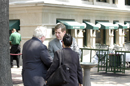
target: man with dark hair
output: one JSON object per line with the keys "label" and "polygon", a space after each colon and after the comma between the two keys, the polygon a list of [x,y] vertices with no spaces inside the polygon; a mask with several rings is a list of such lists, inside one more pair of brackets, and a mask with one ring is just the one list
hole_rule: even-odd
{"label": "man with dark hair", "polygon": [[[54,51],[55,52],[58,50],[62,49],[62,42],[61,42],[63,39],[63,37],[66,33],[66,26],[64,24],[60,23],[61,24],[57,24],[55,27],[55,34],[56,38],[49,42],[49,44],[48,48],[49,52],[53,59],[54,55]],[[78,46],[76,41],[74,37],[73,39],[73,43],[72,41],[71,49],[78,53],[79,57],[81,56],[81,51]]]}
{"label": "man with dark hair", "polygon": [[[10,53],[15,54],[21,53],[20,52],[20,48],[21,36],[17,31],[16,33],[16,29],[13,28],[12,30],[12,34],[10,35],[9,40],[11,44],[11,48]],[[11,67],[13,67],[13,60],[15,59],[17,64],[17,68],[19,68],[19,55],[11,55]]]}

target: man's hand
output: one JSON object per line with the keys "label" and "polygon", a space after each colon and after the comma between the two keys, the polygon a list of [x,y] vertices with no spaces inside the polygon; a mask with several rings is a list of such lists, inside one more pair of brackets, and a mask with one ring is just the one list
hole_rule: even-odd
{"label": "man's hand", "polygon": [[79,84],[79,86],[83,86],[83,84]]}

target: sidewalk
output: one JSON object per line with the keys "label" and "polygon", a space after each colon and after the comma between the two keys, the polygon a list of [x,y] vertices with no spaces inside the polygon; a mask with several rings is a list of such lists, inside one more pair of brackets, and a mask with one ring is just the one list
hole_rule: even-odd
{"label": "sidewalk", "polygon": [[[116,74],[112,73],[99,72],[98,74],[97,69],[96,67],[95,67],[90,70],[91,72],[90,78],[91,76],[90,81],[91,79],[91,86],[130,86],[130,70],[126,70],[125,73],[125,74],[120,73]],[[12,75],[13,85],[14,86],[23,86],[21,74],[22,67],[18,68],[14,66],[14,68],[11,68]]]}
{"label": "sidewalk", "polygon": [[11,69],[12,76],[13,86],[24,86],[22,80],[21,71],[22,73],[22,67],[21,65],[18,69],[17,66],[15,66],[12,68]]}
{"label": "sidewalk", "polygon": [[118,73],[116,74],[108,72],[109,73],[101,72],[97,72],[97,68],[96,67],[91,69],[91,74],[90,72],[91,76],[90,74],[91,80],[91,86],[130,86],[130,70],[125,70],[125,74],[121,73]]}

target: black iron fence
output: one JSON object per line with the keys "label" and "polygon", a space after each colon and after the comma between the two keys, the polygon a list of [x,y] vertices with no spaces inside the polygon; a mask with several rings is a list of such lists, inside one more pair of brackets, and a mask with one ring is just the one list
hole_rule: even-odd
{"label": "black iron fence", "polygon": [[[80,48],[82,52],[81,58],[81,62],[83,62],[83,57],[83,56],[85,52],[84,52],[85,50],[89,51],[89,53],[90,57],[89,55],[90,61],[88,62],[92,62],[93,55],[91,54],[95,54],[98,58],[98,66],[97,64],[98,70],[97,69],[98,73],[100,71],[111,72],[115,73],[120,72],[125,73],[125,72],[126,69],[130,69],[130,68],[126,67],[126,53],[130,53],[130,51],[120,51],[114,50],[114,52],[112,52],[109,48],[103,49],[99,49],[85,48]],[[84,57],[84,58],[88,58],[89,57]]]}

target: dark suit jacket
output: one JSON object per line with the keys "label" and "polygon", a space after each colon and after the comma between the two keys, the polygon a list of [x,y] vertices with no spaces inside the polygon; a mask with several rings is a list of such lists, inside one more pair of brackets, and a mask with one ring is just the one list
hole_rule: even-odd
{"label": "dark suit jacket", "polygon": [[[62,85],[65,86],[79,86],[79,83],[82,84],[82,70],[79,62],[79,58],[77,53],[75,52],[70,48],[64,48],[61,50],[56,51],[54,57],[53,62],[47,73],[46,78],[46,80],[50,77],[52,73],[54,73],[59,66],[59,58],[63,58],[62,59],[64,58],[64,64],[68,66],[70,69],[70,82],[67,84]],[[61,55],[62,50],[63,52]]]}
{"label": "dark suit jacket", "polygon": [[[62,47],[58,39],[56,38],[51,41],[49,43],[48,49],[50,54],[52,57],[53,59],[54,57],[54,53],[58,50],[62,49]],[[76,41],[74,37],[73,39],[73,43],[72,41],[71,49],[78,53],[79,57],[81,56],[81,51],[78,46]]]}
{"label": "dark suit jacket", "polygon": [[52,62],[52,56],[51,58],[48,52],[47,47],[38,39],[34,37],[33,38],[26,42],[23,46],[23,50],[22,54],[23,54],[22,56],[23,60],[23,67],[22,74],[24,86],[45,86],[45,84],[46,84],[44,79],[47,72],[47,70],[50,66]]}

